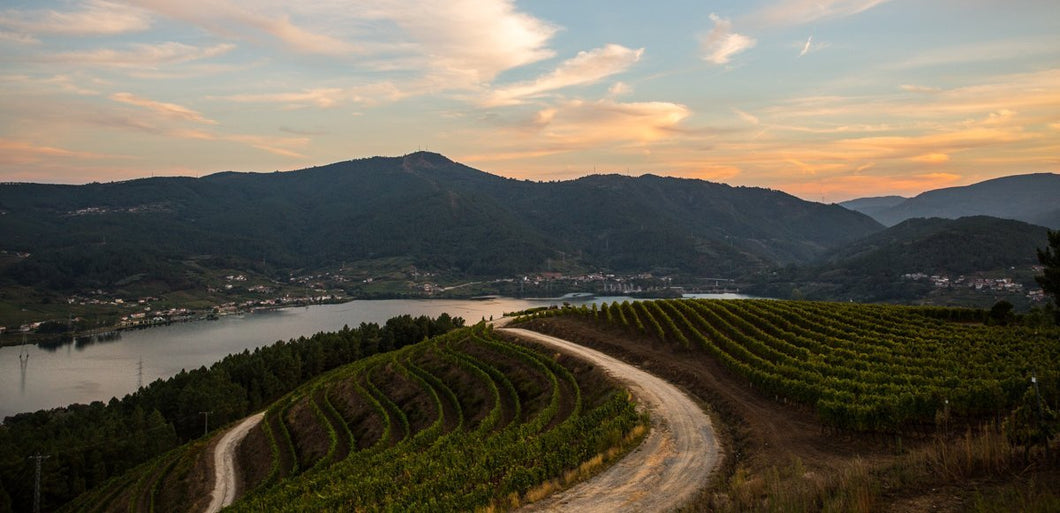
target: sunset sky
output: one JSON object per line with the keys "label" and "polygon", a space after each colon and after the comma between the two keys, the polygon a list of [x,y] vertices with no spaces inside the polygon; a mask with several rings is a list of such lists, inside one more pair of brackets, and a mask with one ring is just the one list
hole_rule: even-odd
{"label": "sunset sky", "polygon": [[618,2],[614,1],[396,0],[357,1],[197,0],[4,0],[0,14],[0,181],[80,183],[169,175],[199,176],[225,170],[273,172],[377,155],[397,156],[424,148],[493,174],[540,180],[569,179],[592,173],[659,174],[775,188],[818,202],[888,194],[912,195],[928,189],[966,184],[1009,174],[1060,172],[1060,8],[1055,0],[794,0]]}

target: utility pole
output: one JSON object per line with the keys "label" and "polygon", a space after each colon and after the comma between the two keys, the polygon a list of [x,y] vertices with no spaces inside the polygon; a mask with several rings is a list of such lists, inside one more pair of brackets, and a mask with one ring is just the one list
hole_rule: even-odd
{"label": "utility pole", "polygon": [[51,457],[46,455],[40,455],[39,452],[34,456],[30,456],[29,459],[35,459],[35,483],[33,505],[33,513],[40,513],[40,490],[41,468],[41,464],[42,460]]}
{"label": "utility pole", "polygon": [[[1038,381],[1036,376],[1036,372],[1032,372],[1031,382],[1034,386],[1035,393],[1037,398],[1037,404],[1039,423],[1039,429],[1041,432],[1045,432],[1046,428],[1041,397],[1039,389]],[[1051,459],[1049,452],[1049,439],[1047,434],[1044,443],[1047,460]]]}
{"label": "utility pole", "polygon": [[200,411],[199,413],[203,415],[204,415],[204,437],[208,432],[208,422],[209,414],[214,413],[211,411]]}

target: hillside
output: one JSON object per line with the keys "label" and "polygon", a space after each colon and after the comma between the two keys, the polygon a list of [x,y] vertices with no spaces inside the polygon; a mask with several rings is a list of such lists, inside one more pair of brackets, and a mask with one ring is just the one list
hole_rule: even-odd
{"label": "hillside", "polygon": [[[627,393],[615,387],[602,371],[571,357],[548,354],[502,340],[482,324],[335,369],[298,388],[267,408],[263,421],[252,428],[236,452],[237,466],[243,469],[240,498],[230,511],[474,511],[492,507],[504,509],[537,499],[556,488],[569,485],[597,473],[638,442],[646,430],[645,419]],[[201,442],[174,450],[68,503],[61,511],[177,510],[190,506],[197,511],[209,503],[210,455]]]}
{"label": "hillside", "polygon": [[888,207],[881,208],[881,204],[871,199],[852,200],[842,205],[871,216],[886,226],[892,226],[909,218],[928,217],[955,218],[980,215],[1019,220],[1060,230],[1060,207],[1057,200],[1060,196],[1060,175],[1051,172],[1003,177],[966,186],[940,189],[928,191]]}
{"label": "hillside", "polygon": [[840,202],[839,205],[851,210],[860,212],[874,218],[878,214],[909,199],[901,196],[882,196],[880,197],[873,197],[861,198]]}
{"label": "hillside", "polygon": [[153,283],[158,291],[202,287],[202,267],[213,269],[245,269],[279,278],[296,269],[353,268],[390,260],[432,272],[464,277],[503,276],[554,269],[608,269],[625,273],[660,269],[697,275],[714,275],[808,260],[882,228],[875,220],[839,207],[806,202],[782,192],[647,175],[639,177],[605,175],[560,182],[533,182],[508,179],[473,169],[436,154],[421,152],[394,158],[374,157],[296,171],[261,174],[225,172],[199,178],[157,178],[78,186],[27,184],[0,184],[0,231],[5,234],[1,250],[29,255],[4,268],[2,275],[22,286],[61,291],[108,289],[127,283]]}
{"label": "hillside", "polygon": [[[795,269],[773,281],[772,295],[784,296],[784,287],[797,288],[808,297],[874,301],[916,300],[925,298],[933,289],[928,282],[911,280],[903,276],[911,274],[948,276],[952,278],[979,273],[1003,272],[1015,277],[1014,271],[1032,287],[1030,267],[1037,264],[1035,249],[1047,246],[1047,228],[1018,221],[975,215],[954,220],[937,218],[923,219],[910,219],[890,228],[831,251],[815,263]],[[995,301],[994,295],[982,299],[987,302]]]}
{"label": "hillside", "polygon": [[869,513],[1058,511],[1060,483],[1056,408],[1060,401],[1060,347],[1055,343],[1060,332],[1055,326],[990,326],[975,322],[985,312],[968,309],[771,300],[667,300],[569,308],[541,313],[525,324],[530,328],[618,356],[682,387],[709,407],[729,435],[727,475],[683,510],[723,512],[862,512]]}

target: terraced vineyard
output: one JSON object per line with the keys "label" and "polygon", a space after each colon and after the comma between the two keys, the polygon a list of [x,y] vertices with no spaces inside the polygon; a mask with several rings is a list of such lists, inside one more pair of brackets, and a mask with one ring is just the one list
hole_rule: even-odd
{"label": "terraced vineyard", "polygon": [[[335,510],[469,511],[492,506],[512,507],[600,468],[599,454],[618,455],[612,448],[631,446],[647,422],[624,392],[613,388],[600,372],[565,356],[544,354],[502,340],[480,325],[338,368],[302,386],[269,408],[264,421],[247,436],[239,452],[245,496],[231,507],[233,511]],[[167,455],[69,504],[67,511],[171,511],[191,504],[187,483],[197,474],[188,470],[202,462],[202,446],[191,446]]]}
{"label": "terraced vineyard", "polygon": [[1033,405],[1036,400],[1031,378],[1036,376],[1040,395],[1047,406],[1060,403],[1060,332],[1054,328],[1039,331],[1017,327],[991,327],[969,321],[978,313],[971,310],[833,303],[756,300],[660,300],[538,311],[531,316],[582,315],[609,326],[646,334],[688,350],[705,351],[767,396],[812,407],[826,425],[859,431],[914,432],[929,429],[937,423],[994,416],[997,420],[1021,405]]}

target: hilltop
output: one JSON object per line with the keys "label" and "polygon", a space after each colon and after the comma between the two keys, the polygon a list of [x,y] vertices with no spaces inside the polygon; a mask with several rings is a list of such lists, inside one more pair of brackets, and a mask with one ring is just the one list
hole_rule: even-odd
{"label": "hilltop", "polygon": [[886,226],[893,226],[907,219],[935,217],[954,219],[961,217],[981,215],[1019,220],[1060,230],[1060,174],[1050,173],[1037,173],[1002,177],[966,186],[946,188],[928,191],[908,199],[899,197],[863,198],[840,203],[845,207],[871,216]]}
{"label": "hilltop", "polygon": [[[226,276],[251,275],[259,288],[280,289],[294,276],[330,272],[349,295],[358,294],[354,284],[398,270],[430,274],[450,283],[479,278],[509,278],[537,272],[607,272],[730,277],[755,269],[809,261],[837,247],[883,229],[869,217],[837,206],[807,202],[780,191],[658,176],[595,175],[569,181],[537,182],[506,178],[468,167],[436,153],[419,152],[399,157],[375,157],[286,172],[264,173],[223,172],[199,178],[175,177],[80,185],[0,184],[1,279],[11,296],[26,298],[17,310],[90,292],[167,298],[181,290],[202,301],[203,290],[220,289],[210,301],[225,301]],[[404,288],[407,274],[389,278]]]}

